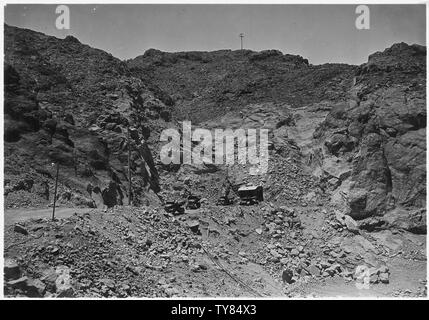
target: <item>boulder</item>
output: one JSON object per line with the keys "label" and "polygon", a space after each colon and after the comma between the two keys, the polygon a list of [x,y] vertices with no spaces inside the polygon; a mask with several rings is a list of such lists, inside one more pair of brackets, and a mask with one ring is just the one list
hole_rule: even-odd
{"label": "boulder", "polygon": [[23,276],[23,277],[17,279],[11,280],[7,282],[7,285],[15,289],[25,290],[26,286],[27,286],[27,282],[29,278],[27,276]]}
{"label": "boulder", "polygon": [[56,289],[56,281],[58,277],[58,275],[53,268],[48,268],[44,270],[43,269],[41,278],[40,279],[46,286],[46,290],[52,292],[54,292]]}
{"label": "boulder", "polygon": [[346,215],[338,211],[336,211],[335,214],[337,220],[341,225],[345,227],[350,231],[355,234],[359,233],[358,223],[350,216],[348,215]]}
{"label": "boulder", "polygon": [[18,279],[21,275],[21,271],[19,266],[16,260],[9,258],[5,258],[4,263],[4,274],[5,280],[13,280]]}
{"label": "boulder", "polygon": [[309,264],[311,265],[307,268],[309,273],[313,276],[320,276],[320,269],[314,264]]}
{"label": "boulder", "polygon": [[351,217],[347,215],[345,215],[344,218],[344,223],[347,229],[353,233],[359,233],[358,225],[356,221]]}
{"label": "boulder", "polygon": [[25,235],[28,235],[28,230],[26,228],[19,224],[15,224],[14,229],[15,232]]}
{"label": "boulder", "polygon": [[198,220],[192,220],[188,222],[188,226],[192,232],[197,233],[201,232],[200,231],[199,228],[200,224]]}
{"label": "boulder", "polygon": [[43,283],[43,282],[37,279],[33,279],[26,276],[25,276],[18,279],[12,280],[7,282],[6,285],[18,290],[22,291],[26,296],[31,297],[43,297],[46,287]]}
{"label": "boulder", "polygon": [[299,255],[299,251],[296,249],[292,249],[290,253],[291,256],[294,257],[298,256]]}
{"label": "boulder", "polygon": [[41,280],[37,279],[31,279],[31,278],[27,280],[26,287],[26,294],[31,297],[43,297],[46,289],[46,286]]}
{"label": "boulder", "polygon": [[56,269],[57,278],[55,281],[55,285],[56,289],[57,297],[73,297],[75,293],[72,284],[72,280],[70,274],[70,270],[68,267],[64,266],[58,266]]}
{"label": "boulder", "polygon": [[283,282],[290,284],[296,281],[293,280],[293,271],[289,269],[287,269],[282,272],[282,278]]}
{"label": "boulder", "polygon": [[388,284],[389,282],[389,274],[387,273],[380,273],[379,276],[379,280],[381,283]]}

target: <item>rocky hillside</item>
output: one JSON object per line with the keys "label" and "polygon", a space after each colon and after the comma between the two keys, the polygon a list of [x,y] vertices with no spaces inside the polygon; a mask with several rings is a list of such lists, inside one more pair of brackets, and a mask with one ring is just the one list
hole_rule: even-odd
{"label": "rocky hillside", "polygon": [[[426,47],[401,43],[370,56],[367,63],[360,66],[352,66],[341,64],[312,65],[302,57],[289,55],[273,50],[259,52],[222,50],[213,52],[190,52],[168,53],[150,49],[145,54],[126,62],[133,74],[157,86],[170,95],[175,102],[175,117],[189,119],[210,128],[221,127],[251,127],[258,124],[270,129],[270,135],[274,150],[270,160],[275,161],[275,156],[296,145],[324,190],[341,209],[357,219],[382,215],[394,208],[424,208],[426,204],[426,94]],[[267,124],[263,114],[272,112],[274,123]],[[262,184],[269,185],[273,175],[264,177]],[[277,173],[282,165],[277,164],[272,172]],[[313,126],[301,118],[312,118]]]}
{"label": "rocky hillside", "polygon": [[415,220],[425,222],[425,216],[414,209],[426,208],[426,47],[402,43],[396,44],[382,52],[378,52],[370,56],[367,62],[358,68],[353,86],[348,92],[348,99],[335,105],[313,135],[323,146],[324,157],[330,157],[347,164],[338,189],[346,194],[345,204],[347,213],[356,219],[361,219],[373,216],[381,216],[394,208],[401,208],[395,215],[410,215]]}
{"label": "rocky hillside", "polygon": [[[196,296],[326,296],[342,294],[352,296],[426,296],[426,47],[401,43],[374,54],[361,66],[338,64],[312,65],[304,58],[275,51],[231,51],[167,53],[152,49],[130,61],[121,61],[104,52],[82,44],[73,37],[59,39],[28,30],[5,26],[5,206],[5,225],[5,293],[9,296],[57,297]],[[181,119],[188,119],[202,128],[264,128],[269,130],[269,163],[267,172],[259,175],[249,175],[249,165],[161,165],[159,158],[161,129],[179,127]],[[162,200],[183,199],[190,192],[202,198],[202,208],[176,216],[163,210]],[[264,186],[264,202],[251,206],[239,206],[235,191],[247,183]],[[57,220],[49,220],[55,174],[53,163],[60,163],[59,202],[65,209]],[[216,205],[227,176],[232,185],[233,204],[226,206]],[[361,268],[369,270],[371,289],[363,293],[353,284],[361,280]],[[131,153],[132,195],[134,207],[120,206],[128,203],[128,149]],[[97,208],[77,211],[76,206]]]}
{"label": "rocky hillside", "polygon": [[[367,63],[360,66],[338,64],[312,65],[304,58],[270,50],[260,52],[242,51],[189,52],[167,53],[151,49],[135,59],[123,62],[100,50],[90,48],[71,36],[62,40],[35,32],[5,25],[5,191],[7,207],[31,206],[49,203],[54,172],[53,163],[60,163],[60,201],[86,206],[110,206],[127,203],[128,193],[127,132],[130,127],[132,184],[135,204],[156,200],[155,193],[161,192],[159,169],[166,190],[173,186],[170,179],[177,179],[178,168],[166,168],[159,165],[159,131],[168,126],[175,126],[177,120],[186,118],[210,128],[223,127],[250,127],[261,124],[270,130],[272,163],[277,163],[269,173],[256,182],[269,184],[287,159],[304,156],[307,166],[323,187],[322,191],[356,219],[382,215],[394,208],[425,208],[426,148],[425,47],[401,43],[370,56]],[[238,173],[237,184],[248,182],[243,171]],[[223,169],[211,167],[205,171],[194,167],[191,172],[208,172]],[[306,118],[312,118],[312,124],[303,124]],[[189,170],[182,166],[186,177]],[[213,178],[209,174],[207,184]]]}
{"label": "rocky hillside", "polygon": [[60,163],[60,202],[81,206],[112,206],[116,204],[126,204],[129,196],[128,188],[127,133],[130,128],[131,163],[134,203],[138,204],[145,200],[157,201],[154,193],[159,191],[158,175],[150,148],[159,138],[159,132],[170,122],[171,102],[154,87],[149,88],[140,79],[132,77],[126,64],[107,53],[82,44],[70,35],[62,40],[29,30],[21,29],[5,25],[5,191],[7,207],[35,206],[53,202],[49,197],[52,192],[55,169],[51,163]]}
{"label": "rocky hillside", "polygon": [[325,100],[335,101],[342,98],[351,85],[354,71],[356,67],[343,64],[329,64],[314,66],[300,56],[284,54],[275,50],[269,50],[258,52],[247,50],[223,50],[211,52],[190,52],[168,53],[150,49],[140,56],[128,61],[127,64],[135,75],[154,83],[173,98],[178,116],[189,119],[196,123],[224,115],[230,110],[238,110],[248,104],[270,102],[288,104],[293,107],[298,107]]}

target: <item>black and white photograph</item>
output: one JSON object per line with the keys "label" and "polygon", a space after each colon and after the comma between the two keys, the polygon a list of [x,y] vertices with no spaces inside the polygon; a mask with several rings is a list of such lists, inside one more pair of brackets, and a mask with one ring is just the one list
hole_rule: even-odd
{"label": "black and white photograph", "polygon": [[[426,152],[427,141],[426,2],[370,4],[361,2],[304,4],[283,2],[117,3],[6,2],[2,2],[2,129],[1,171],[2,177],[2,300],[159,299],[183,301],[165,312],[173,316],[258,315],[256,300],[391,299],[427,299]],[[226,299],[232,303],[204,308],[186,307],[183,299]],[[234,304],[234,299],[256,299],[249,303]]]}

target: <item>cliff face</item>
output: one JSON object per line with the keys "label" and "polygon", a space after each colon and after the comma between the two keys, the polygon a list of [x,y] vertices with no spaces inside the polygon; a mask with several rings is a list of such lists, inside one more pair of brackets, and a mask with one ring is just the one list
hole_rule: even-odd
{"label": "cliff face", "polygon": [[401,43],[396,44],[382,52],[378,52],[370,56],[367,63],[360,66],[356,73],[355,84],[349,91],[349,99],[332,110],[316,132],[315,136],[324,144],[329,154],[348,159],[352,169],[349,188],[345,191],[348,195],[348,209],[353,217],[360,219],[375,215],[382,215],[392,207],[422,208],[426,207],[426,47]]}
{"label": "cliff face", "polygon": [[[273,50],[254,52],[248,50],[232,51],[166,53],[151,49],[141,56],[126,62],[134,74],[155,84],[174,99],[176,116],[190,119],[198,123],[224,124],[245,121],[246,110],[256,104],[263,108],[282,109],[296,120],[281,125],[287,132],[280,141],[273,130],[271,135],[276,145],[295,142],[316,172],[324,172],[319,178],[322,185],[330,179],[326,190],[333,193],[333,203],[339,192],[345,196],[341,196],[340,207],[357,219],[381,215],[395,207],[421,208],[426,206],[426,94],[426,47],[399,43],[383,51],[370,55],[367,63],[360,66],[352,66],[341,64],[329,64],[314,66],[300,56],[284,55],[280,52]],[[299,117],[307,117],[310,113],[302,115],[299,107],[311,112],[311,117],[323,119],[314,132],[313,139],[299,141],[303,133],[311,123],[302,128],[296,123],[306,123]],[[305,145],[312,145],[312,151],[305,150]],[[338,171],[333,177],[332,171]]]}
{"label": "cliff face", "polygon": [[[249,296],[298,297],[331,296],[337,287],[340,294],[363,296],[359,286],[363,273],[370,272],[370,293],[379,296],[426,297],[426,203],[426,47],[400,43],[370,56],[367,63],[357,66],[339,64],[311,65],[302,57],[283,54],[274,50],[260,52],[232,51],[167,53],[151,50],[133,60],[123,62],[100,50],[94,49],[71,37],[62,40],[32,31],[5,26],[4,146],[5,150],[5,208],[27,207],[31,209],[5,210],[5,295],[37,297],[104,297]],[[268,167],[251,176],[250,164],[160,164],[160,132],[166,128],[182,129],[178,120],[191,119],[195,127],[209,129],[268,129]],[[65,210],[63,218],[53,221],[47,217],[47,209],[33,210],[51,204],[56,169],[52,163],[60,163],[59,202],[65,206],[113,207],[107,215],[103,210]],[[201,197],[201,209],[175,217],[165,211],[159,200],[184,200],[190,193]],[[246,184],[263,185],[263,202],[249,206],[239,205],[237,189]],[[135,207],[115,206],[128,203],[128,150],[131,150],[132,194]],[[236,143],[241,151],[256,150],[259,142],[247,140],[246,144]],[[233,204],[225,206],[216,202],[229,189]],[[237,270],[232,279],[228,270]]]}
{"label": "cliff face", "polygon": [[[52,162],[60,162],[60,193],[62,201],[91,206],[113,205],[127,203],[128,196],[127,153],[127,128],[130,127],[132,181],[135,204],[157,201],[155,194],[162,189],[167,197],[184,188],[174,183],[183,178],[191,191],[202,190],[205,197],[217,197],[217,182],[223,175],[221,167],[190,169],[186,166],[163,167],[159,162],[159,133],[166,127],[177,127],[177,120],[188,119],[207,128],[235,127],[239,124],[248,127],[263,125],[270,129],[270,169],[268,174],[252,182],[270,186],[269,199],[300,202],[308,196],[309,188],[321,187],[320,197],[331,197],[333,203],[356,219],[380,216],[396,207],[411,210],[426,207],[426,177],[426,47],[401,43],[370,56],[367,63],[360,66],[340,64],[311,65],[306,59],[272,50],[259,52],[222,50],[211,52],[189,52],[167,53],[152,49],[134,59],[123,62],[102,51],[82,44],[72,36],[62,40],[28,30],[5,26],[5,165],[6,205],[10,207],[51,202],[49,186],[54,173]],[[230,170],[241,183],[249,182],[247,169]],[[290,176],[291,159],[302,168]],[[317,181],[303,175],[304,171],[312,171]],[[201,185],[193,185],[198,180]]]}
{"label": "cliff face", "polygon": [[5,167],[5,181],[6,205],[10,207],[45,204],[52,201],[49,197],[49,181],[54,178],[55,170],[51,163],[60,163],[60,200],[83,206],[126,204],[128,199],[127,128],[130,127],[131,164],[134,199],[137,205],[146,198],[156,200],[152,191],[159,192],[158,174],[149,147],[157,140],[152,137],[166,125],[170,117],[170,108],[157,98],[157,94],[150,90],[141,80],[131,76],[126,65],[109,54],[82,44],[76,39],[70,36],[62,40],[35,32],[5,25]]}

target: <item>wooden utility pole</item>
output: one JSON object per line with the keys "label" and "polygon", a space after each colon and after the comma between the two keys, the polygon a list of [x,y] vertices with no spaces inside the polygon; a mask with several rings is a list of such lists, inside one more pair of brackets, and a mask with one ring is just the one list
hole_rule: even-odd
{"label": "wooden utility pole", "polygon": [[54,193],[53,211],[52,214],[52,220],[55,220],[55,211],[56,207],[57,191],[58,182],[59,172],[59,162],[57,162],[56,167],[56,177]]}
{"label": "wooden utility pole", "polygon": [[241,50],[243,50],[243,40],[244,34],[242,33],[239,34],[241,46]]}
{"label": "wooden utility pole", "polygon": [[130,130],[128,125],[127,130],[127,135],[128,153],[128,172],[129,186],[129,190],[128,205],[131,205],[131,201],[132,197],[131,193],[132,193],[131,174],[131,154],[130,135]]}

